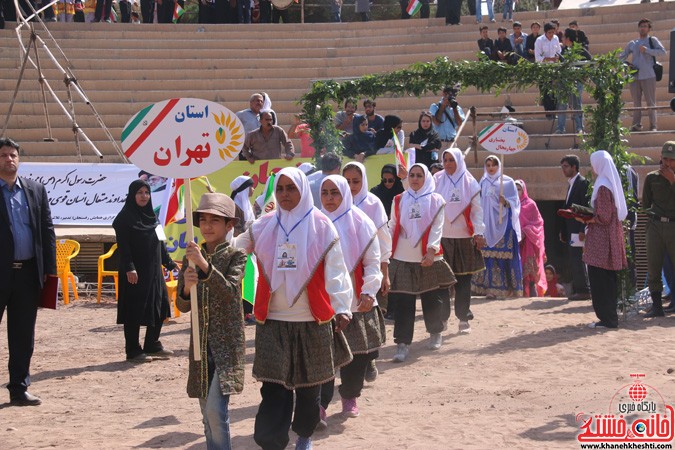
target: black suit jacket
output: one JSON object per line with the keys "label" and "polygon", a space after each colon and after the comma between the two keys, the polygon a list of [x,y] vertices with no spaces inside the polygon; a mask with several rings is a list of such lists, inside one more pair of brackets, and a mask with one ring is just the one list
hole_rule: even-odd
{"label": "black suit jacket", "polygon": [[[44,274],[56,274],[56,259],[55,236],[46,189],[41,183],[25,178],[19,177],[22,187],[24,188],[29,208],[30,224],[33,235],[33,245],[39,276],[38,282],[42,288]],[[0,236],[4,236],[2,248],[0,252],[0,284],[5,285],[9,284],[14,258],[14,241],[12,236],[7,208],[3,195],[0,195]]]}
{"label": "black suit jacket", "polygon": [[[582,206],[589,206],[589,200],[588,193],[589,181],[582,176],[580,174],[573,184],[570,191],[568,200],[565,204],[564,208],[569,209],[573,203]],[[584,232],[585,225],[573,219],[565,219],[563,224],[562,233],[562,237],[567,243],[569,240],[570,234]]]}

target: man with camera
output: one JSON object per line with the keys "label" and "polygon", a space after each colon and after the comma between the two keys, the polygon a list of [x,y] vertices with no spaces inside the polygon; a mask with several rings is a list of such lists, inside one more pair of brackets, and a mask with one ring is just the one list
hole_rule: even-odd
{"label": "man with camera", "polygon": [[443,144],[442,149],[446,149],[455,139],[457,131],[465,119],[465,115],[462,109],[458,104],[456,97],[460,89],[459,85],[451,86],[446,86],[443,90],[443,96],[440,102],[432,104],[430,108],[430,112],[433,117],[433,128],[438,133]]}
{"label": "man with camera", "polygon": [[[631,96],[635,107],[639,109],[642,105],[643,94],[648,107],[656,107],[656,86],[657,78],[654,68],[657,56],[666,55],[666,50],[658,39],[650,34],[652,27],[650,19],[643,18],[638,22],[639,38],[629,42],[619,57],[624,62],[632,53],[632,65],[638,71],[634,76],[634,80],[630,85]],[[631,131],[642,131],[641,121],[642,111],[638,109],[633,112]],[[648,113],[651,131],[657,131],[656,109],[650,109]]]}

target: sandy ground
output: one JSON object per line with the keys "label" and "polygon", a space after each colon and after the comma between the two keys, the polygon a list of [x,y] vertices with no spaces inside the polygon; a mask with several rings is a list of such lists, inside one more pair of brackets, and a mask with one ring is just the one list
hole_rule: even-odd
{"label": "sandy ground", "polygon": [[[328,411],[329,430],[314,433],[315,448],[333,449],[398,449],[577,448],[575,413],[606,413],[612,394],[632,381],[629,374],[636,372],[647,374],[643,381],[659,390],[669,403],[675,402],[675,379],[673,354],[675,317],[647,320],[632,318],[622,322],[619,330],[596,331],[585,327],[594,317],[590,303],[550,299],[521,299],[502,301],[473,300],[473,334],[459,336],[454,316],[440,351],[428,351],[420,309],[409,360],[402,364],[391,364],[393,324],[388,324],[388,341],[378,362],[380,374],[375,383],[367,386],[358,402],[362,415],[355,419],[342,419],[338,393]],[[124,360],[122,327],[115,324],[115,303],[110,298],[98,305],[94,299],[81,299],[55,311],[39,311],[31,391],[43,399],[42,406],[19,408],[0,403],[0,449],[38,448],[95,449],[151,448],[202,449],[205,445],[198,402],[185,394],[190,316],[185,314],[164,326],[162,342],[177,353],[171,360],[132,365]],[[254,449],[253,426],[259,400],[259,385],[251,376],[255,327],[247,327],[247,379],[243,394],[230,398],[232,444],[235,449]],[[0,327],[0,381],[6,382],[7,347],[5,322]]]}

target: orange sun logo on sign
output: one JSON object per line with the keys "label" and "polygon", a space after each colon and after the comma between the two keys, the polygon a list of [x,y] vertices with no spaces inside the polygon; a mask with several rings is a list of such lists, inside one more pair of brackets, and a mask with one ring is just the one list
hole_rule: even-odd
{"label": "orange sun logo on sign", "polygon": [[[219,127],[216,133],[216,139],[218,143],[222,145],[227,141],[227,131],[229,131],[230,137],[229,144],[222,148],[218,148],[220,157],[224,160],[231,159],[233,153],[236,154],[241,143],[240,141],[243,136],[238,125],[236,120],[233,120],[230,114],[226,115],[221,112],[220,116],[214,113],[213,116],[216,123],[221,126]],[[223,127],[224,127],[228,130],[226,131]]]}

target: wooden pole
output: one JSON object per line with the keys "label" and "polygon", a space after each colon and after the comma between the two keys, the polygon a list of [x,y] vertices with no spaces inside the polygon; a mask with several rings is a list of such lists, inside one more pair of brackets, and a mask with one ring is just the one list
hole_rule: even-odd
{"label": "wooden pole", "polygon": [[[190,290],[191,316],[193,347],[193,355],[195,361],[201,361],[201,350],[199,330],[199,322],[198,318],[199,310],[197,298],[197,287],[195,284]],[[185,177],[184,181],[185,191],[185,209],[187,230],[186,234],[188,243],[194,241],[194,234],[192,214],[192,205],[190,179]],[[194,262],[190,261],[189,266],[194,269],[195,266]]]}
{"label": "wooden pole", "polygon": [[501,170],[500,177],[500,182],[499,203],[499,224],[503,223],[502,222],[503,203],[502,203],[501,199],[503,195],[503,187],[504,165],[504,157],[503,153],[500,157],[501,161],[500,166]]}
{"label": "wooden pole", "polygon": [[474,152],[474,159],[475,165],[478,165],[478,148],[477,125],[477,115],[475,105],[470,108],[473,126],[473,141],[472,145]]}

